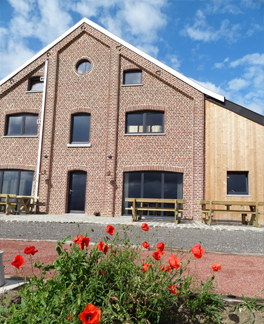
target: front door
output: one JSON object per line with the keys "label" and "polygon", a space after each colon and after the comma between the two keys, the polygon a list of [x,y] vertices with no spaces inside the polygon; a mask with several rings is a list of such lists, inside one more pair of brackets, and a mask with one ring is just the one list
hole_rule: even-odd
{"label": "front door", "polygon": [[69,193],[68,204],[68,212],[73,213],[84,213],[85,209],[85,204],[86,182],[86,172],[82,171],[72,171],[74,172],[70,172]]}

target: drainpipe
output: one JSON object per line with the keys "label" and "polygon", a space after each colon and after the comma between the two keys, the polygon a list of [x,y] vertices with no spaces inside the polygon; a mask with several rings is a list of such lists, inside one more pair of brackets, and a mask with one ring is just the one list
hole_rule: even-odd
{"label": "drainpipe", "polygon": [[[42,146],[43,136],[44,123],[45,109],[46,92],[47,84],[47,75],[48,65],[48,61],[47,59],[45,63],[44,82],[43,92],[42,105],[41,117],[40,130],[39,145],[38,152],[37,169],[37,173],[35,191],[35,196],[38,196],[39,188],[40,169],[41,161]],[[36,205],[34,211],[36,214]],[[35,204],[37,201],[38,200],[35,200]]]}

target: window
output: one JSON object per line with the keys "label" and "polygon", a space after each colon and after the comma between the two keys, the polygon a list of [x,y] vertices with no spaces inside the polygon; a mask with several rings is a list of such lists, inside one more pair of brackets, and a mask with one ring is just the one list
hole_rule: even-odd
{"label": "window", "polygon": [[87,73],[91,68],[91,63],[87,60],[83,60],[79,62],[78,62],[76,67],[78,72],[78,73],[83,74]]}
{"label": "window", "polygon": [[248,171],[227,171],[227,194],[230,195],[247,195],[249,194],[248,185]]}
{"label": "window", "polygon": [[41,92],[43,91],[44,83],[44,78],[42,77],[34,77],[29,80],[28,91],[37,92]]}
{"label": "window", "polygon": [[89,143],[90,125],[90,115],[88,114],[74,114],[76,115],[72,115],[71,128],[71,143],[75,144],[82,143]]}
{"label": "window", "polygon": [[164,131],[164,113],[162,112],[148,111],[141,111],[139,112],[127,113],[126,120],[126,133],[163,133]]}
{"label": "window", "polygon": [[[142,172],[128,172],[124,173],[123,190],[123,215],[129,213],[124,209],[131,206],[131,203],[125,202],[125,198],[141,198],[174,199],[183,199],[183,173],[168,172],[148,171],[144,171]],[[173,216],[173,213],[169,212],[165,212],[160,216]],[[167,204],[163,207],[171,207],[170,204]]]}
{"label": "window", "polygon": [[142,71],[136,70],[132,70],[128,71],[125,71],[123,77],[123,84],[125,85],[142,84]]}
{"label": "window", "polygon": [[37,121],[38,117],[38,115],[34,114],[17,114],[15,115],[9,115],[7,118],[7,124],[6,135],[11,136],[26,136],[37,135],[38,129]]}
{"label": "window", "polygon": [[31,196],[32,194],[32,187],[34,175],[34,171],[14,170],[0,170],[0,193],[5,194],[14,194],[18,195]]}

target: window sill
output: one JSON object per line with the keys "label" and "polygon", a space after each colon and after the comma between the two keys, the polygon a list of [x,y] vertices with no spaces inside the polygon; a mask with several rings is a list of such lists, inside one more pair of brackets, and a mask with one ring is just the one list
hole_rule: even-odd
{"label": "window sill", "polygon": [[78,143],[74,144],[67,144],[67,147],[91,147],[91,143],[86,143],[80,144],[82,143]]}
{"label": "window sill", "polygon": [[160,133],[156,132],[158,133],[153,132],[151,133],[126,133],[123,135],[128,136],[132,136],[137,135],[135,136],[144,135],[142,136],[148,135],[146,136],[155,135],[165,135],[165,133]]}
{"label": "window sill", "polygon": [[238,195],[232,194],[234,195],[226,195],[226,197],[251,197],[251,195],[250,195],[236,194]]}
{"label": "window sill", "polygon": [[44,91],[42,90],[28,90],[30,91],[26,91],[26,93],[41,93]]}
{"label": "window sill", "polygon": [[121,87],[127,87],[130,86],[128,87],[135,86],[143,86],[143,84],[122,84]]}
{"label": "window sill", "polygon": [[39,136],[37,135],[5,135],[1,137],[5,138],[36,138]]}

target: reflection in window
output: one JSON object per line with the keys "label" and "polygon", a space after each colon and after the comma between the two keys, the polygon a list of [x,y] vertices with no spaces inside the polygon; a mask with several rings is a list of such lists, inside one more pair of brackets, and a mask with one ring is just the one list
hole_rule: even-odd
{"label": "reflection in window", "polygon": [[227,194],[230,195],[247,195],[249,194],[248,185],[248,171],[227,171]]}
{"label": "reflection in window", "polygon": [[32,192],[32,188],[34,173],[33,171],[15,170],[0,170],[0,193],[5,194],[14,194],[18,195],[31,196]]}
{"label": "reflection in window", "polygon": [[156,111],[139,111],[141,112],[137,112],[127,113],[126,118],[126,133],[163,133],[164,131],[164,112]]}
{"label": "reflection in window", "polygon": [[34,77],[29,80],[28,91],[31,91],[42,92],[44,87],[44,82],[43,77]]}
{"label": "reflection in window", "polygon": [[90,69],[91,67],[91,63],[87,60],[84,60],[80,61],[77,65],[77,69],[78,73],[83,74],[87,73]]}
{"label": "reflection in window", "polygon": [[88,114],[75,114],[77,115],[72,115],[71,134],[71,143],[89,143],[90,125],[90,115]]}
{"label": "reflection in window", "polygon": [[138,84],[142,84],[142,71],[136,70],[132,70],[128,71],[125,71],[124,73],[123,80],[123,84],[128,85]]}
{"label": "reflection in window", "polygon": [[[137,198],[178,199],[183,199],[183,174],[181,173],[168,172],[148,171],[142,172],[130,172],[124,173],[123,194],[123,215],[129,213],[124,209],[131,206],[131,203],[125,202],[125,198]],[[173,213],[167,212],[162,213],[158,212],[162,216],[173,216]],[[164,207],[172,208],[173,207],[169,204],[165,204]],[[157,212],[148,212],[149,215],[153,214],[157,215]],[[129,211],[130,215],[132,213]]]}
{"label": "reflection in window", "polygon": [[37,121],[38,117],[38,115],[32,114],[20,114],[16,115],[9,115],[7,121],[7,128],[6,135],[13,136],[20,136],[20,135],[24,136],[31,135],[37,135],[38,129]]}

